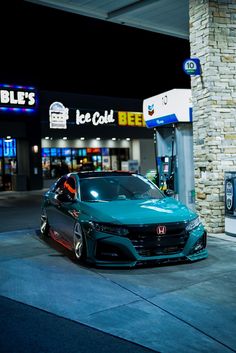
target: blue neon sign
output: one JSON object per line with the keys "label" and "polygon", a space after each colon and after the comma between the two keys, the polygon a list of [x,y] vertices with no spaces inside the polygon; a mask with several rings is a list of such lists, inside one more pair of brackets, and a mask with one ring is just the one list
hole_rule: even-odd
{"label": "blue neon sign", "polygon": [[4,112],[34,112],[37,106],[37,97],[35,88],[31,87],[15,85],[0,84],[0,110]]}

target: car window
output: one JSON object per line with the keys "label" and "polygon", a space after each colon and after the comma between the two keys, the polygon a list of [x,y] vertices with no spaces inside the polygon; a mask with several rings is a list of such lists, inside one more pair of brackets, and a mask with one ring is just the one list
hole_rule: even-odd
{"label": "car window", "polygon": [[52,187],[52,191],[56,193],[62,193],[64,188],[64,184],[67,178],[65,177],[67,176],[64,176],[60,178]]}
{"label": "car window", "polygon": [[132,175],[130,176],[114,176],[92,177],[84,178],[80,180],[80,185],[81,201],[109,201],[120,200],[143,199],[160,199],[164,197],[163,193],[152,183],[148,179],[141,177]]}
{"label": "car window", "polygon": [[63,189],[63,193],[67,195],[69,199],[74,200],[76,196],[76,188],[75,181],[73,177],[71,177],[67,178],[64,182]]}

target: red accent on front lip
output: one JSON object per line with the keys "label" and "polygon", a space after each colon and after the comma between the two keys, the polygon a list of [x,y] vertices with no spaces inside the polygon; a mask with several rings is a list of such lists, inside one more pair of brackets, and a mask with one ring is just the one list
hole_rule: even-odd
{"label": "red accent on front lip", "polygon": [[166,226],[162,225],[158,225],[156,228],[156,231],[157,235],[165,235],[166,233]]}

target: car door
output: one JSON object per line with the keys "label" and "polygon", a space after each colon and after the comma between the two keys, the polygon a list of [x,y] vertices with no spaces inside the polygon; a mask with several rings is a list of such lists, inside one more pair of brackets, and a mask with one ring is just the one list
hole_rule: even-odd
{"label": "car door", "polygon": [[[48,217],[50,226],[56,231],[60,239],[64,239],[68,243],[73,245],[73,232],[75,221],[75,217],[76,213],[75,210],[76,200],[75,183],[75,179],[70,176],[63,180],[55,190],[54,194],[51,195],[50,202],[51,205],[48,211]],[[74,192],[70,191],[74,190]]]}
{"label": "car door", "polygon": [[48,221],[50,226],[54,231],[58,231],[59,227],[58,225],[58,221],[60,218],[60,202],[58,199],[58,195],[62,193],[64,188],[64,184],[67,178],[64,175],[63,177],[59,179],[55,185],[51,188],[49,195],[49,201],[47,207],[47,213]]}

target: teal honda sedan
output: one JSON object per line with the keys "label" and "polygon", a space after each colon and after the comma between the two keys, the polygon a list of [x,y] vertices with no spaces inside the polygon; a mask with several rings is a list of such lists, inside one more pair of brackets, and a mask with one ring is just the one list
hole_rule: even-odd
{"label": "teal honda sedan", "polygon": [[129,172],[117,171],[100,172],[92,171],[90,172],[74,172],[63,176],[54,183],[44,195],[41,213],[41,224],[40,228],[42,237],[51,237],[73,252],[76,259],[98,266],[126,266],[130,267],[147,264],[157,264],[181,261],[193,261],[203,259],[208,256],[207,247],[207,234],[197,214],[172,197],[168,197],[151,181],[142,175]]}

